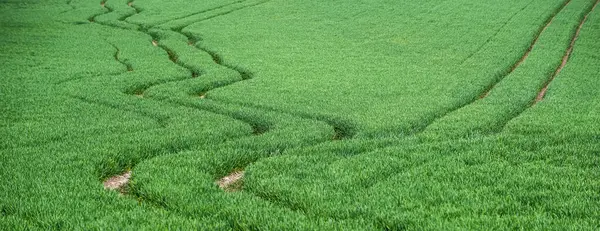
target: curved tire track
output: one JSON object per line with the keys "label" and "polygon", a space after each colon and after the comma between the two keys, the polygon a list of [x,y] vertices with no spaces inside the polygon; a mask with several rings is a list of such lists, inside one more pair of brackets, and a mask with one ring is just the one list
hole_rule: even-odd
{"label": "curved tire track", "polygon": [[531,0],[531,1],[518,11],[511,15],[508,20],[507,20],[495,31],[493,35],[492,35],[481,45],[473,52],[471,54],[461,61],[459,66],[461,66],[467,61],[472,58],[475,54],[479,53],[482,49],[492,41],[492,39],[496,37],[500,32],[503,29],[519,14],[521,13],[534,2],[533,0]]}
{"label": "curved tire track", "polygon": [[568,47],[565,51],[564,55],[561,59],[561,61],[556,70],[546,81],[543,86],[539,91],[535,98],[531,99],[531,103],[527,107],[523,108],[516,114],[510,118],[505,121],[502,127],[501,132],[513,119],[517,118],[527,110],[543,100],[549,86],[552,81],[559,75],[562,70],[567,64],[570,57],[574,49],[575,43],[588,17],[595,9],[600,3],[600,0],[597,0],[592,7],[589,8],[580,22],[576,30],[572,35],[571,40]]}
{"label": "curved tire track", "polygon": [[133,70],[133,68],[131,64],[125,61],[120,59],[120,52],[121,52],[119,48],[115,45],[111,43],[108,43],[116,50],[114,54],[114,56],[113,54],[115,60],[125,66],[128,72],[134,71]]}
{"label": "curved tire track", "polygon": [[434,118],[423,126],[417,129],[412,133],[413,135],[421,133],[437,121],[445,117],[450,114],[475,103],[478,100],[486,98],[495,87],[506,77],[515,71],[529,56],[533,48],[537,43],[541,35],[552,23],[558,14],[564,10],[573,0],[565,0],[565,2],[552,13],[548,18],[543,25],[538,31],[535,36],[528,48],[525,52],[520,59],[515,62],[506,73],[496,80],[482,92],[477,95],[480,95],[463,104],[451,109],[447,111],[441,115]]}
{"label": "curved tire track", "polygon": [[[139,26],[139,31],[144,33],[153,38],[153,41],[156,41],[158,47],[164,50],[167,54],[169,58],[173,63],[186,69],[190,70],[190,74],[191,78],[198,76],[199,74],[182,63],[178,62],[176,54],[171,50],[165,46],[160,46],[160,41],[155,34],[151,33],[148,29],[136,24],[131,24],[134,25]],[[101,15],[110,13],[114,11],[110,6],[106,5],[107,1],[102,1],[101,6],[106,9],[107,9],[104,13],[92,15],[89,19],[90,22],[99,24],[105,26],[120,29],[124,29],[119,27],[109,24],[98,22],[94,19]],[[153,86],[174,81],[163,81],[156,84],[151,84],[143,89],[134,90],[130,93],[138,97],[143,98],[143,90]],[[141,10],[135,7],[132,0],[127,5],[132,8],[135,9],[135,13],[122,18],[121,16],[120,21],[125,22],[126,18],[141,12]],[[256,124],[248,123],[249,121],[240,120],[250,125],[256,133],[261,134],[265,132],[263,128],[257,127]],[[214,110],[204,109],[213,113],[231,117],[230,115]],[[175,81],[181,81],[180,79]]]}
{"label": "curved tire track", "polygon": [[[227,64],[219,54],[209,49],[196,44],[197,41],[202,40],[199,36],[194,36],[193,34],[184,32],[182,31],[190,25],[188,25],[170,30],[185,36],[188,40],[189,44],[197,49],[210,55],[216,64],[237,72],[240,76],[242,80],[216,86],[199,93],[202,100],[208,92],[215,89],[224,87],[246,80],[253,78],[253,73],[240,67]],[[332,138],[332,140],[337,140],[350,138],[354,136],[355,132],[349,122],[333,122],[336,120],[330,119],[318,119],[313,116],[299,115],[295,113],[286,112],[279,110],[260,108],[263,110],[297,116],[304,119],[315,119],[326,123],[333,127],[335,134]],[[169,48],[160,44],[160,39],[155,35],[148,32],[148,29],[142,29],[143,32],[153,37],[153,43],[165,50],[169,56],[169,59],[174,63],[189,70],[193,78],[200,76],[200,73],[177,59],[177,54]],[[232,13],[234,12],[263,4],[269,1],[261,1],[256,3],[235,8],[203,19],[192,23],[196,23]],[[201,12],[204,13],[224,8],[234,4],[228,4],[221,7],[212,8]],[[135,7],[134,1],[130,1],[128,6],[134,8],[138,14],[142,11]],[[263,129],[259,129],[254,125],[255,134],[260,134],[267,132]],[[245,2],[247,0],[235,2],[238,3]],[[138,92],[143,96],[143,90]],[[126,17],[121,19],[126,21]],[[344,126],[340,126],[339,124],[344,124]],[[179,19],[187,18],[188,16]],[[241,120],[247,123],[248,121]]]}
{"label": "curved tire track", "polygon": [[569,47],[566,51],[562,59],[561,63],[556,70],[552,76],[547,81],[539,92],[535,100],[534,105],[543,100],[549,86],[554,79],[561,73],[562,69],[566,66],[569,59],[574,49],[574,47],[583,26],[587,20],[589,15],[593,12],[600,2],[600,0],[598,0],[593,6],[586,14],[580,23],[569,45]]}
{"label": "curved tire track", "polygon": [[492,89],[506,77],[515,71],[529,56],[534,47],[537,43],[541,34],[547,30],[547,29],[552,23],[558,14],[572,2],[572,0],[567,0],[560,8],[556,10],[553,14],[546,22],[544,27],[539,30],[534,39],[531,43],[527,50],[521,58],[511,67],[509,71],[494,83],[490,86],[489,86],[487,90],[482,93],[479,98],[482,99],[488,96]]}
{"label": "curved tire track", "polygon": [[[197,77],[200,73],[196,72],[189,66],[184,63],[179,61],[175,52],[166,46],[160,45],[160,40],[157,35],[150,32],[149,28],[145,28],[140,25],[130,23],[125,21],[130,17],[138,13],[142,12],[142,10],[135,7],[133,1],[129,1],[127,5],[132,8],[134,8],[134,12],[118,18],[119,21],[138,26],[138,30],[151,37],[154,45],[164,50],[167,54],[171,62],[190,71],[190,77],[192,78]],[[241,78],[241,80],[211,88],[210,90],[220,87],[224,87],[233,83],[250,79],[254,76],[250,71],[231,65],[226,64],[223,60],[220,55],[207,49],[202,49],[195,45],[194,46],[195,48],[210,55],[216,64],[237,72]],[[236,116],[235,114],[224,112],[216,108],[211,109],[210,106],[201,108],[193,107],[195,109],[203,110],[226,116],[243,122],[251,126],[254,131],[254,135],[259,135],[268,131],[268,127],[266,128],[258,124],[253,123],[252,119],[247,119],[242,116]],[[339,139],[351,136],[352,133],[348,132],[347,129],[334,125],[329,121],[323,121],[325,122],[333,127],[335,134],[331,139]],[[185,35],[192,44],[196,39],[190,34],[181,32],[185,26],[175,32]],[[103,1],[103,7],[107,9],[103,14],[108,14],[114,10]],[[128,64],[121,62],[119,55],[120,50],[115,46],[116,52],[114,56],[117,61],[126,65]],[[106,23],[97,22],[100,24],[106,26],[121,29],[125,29]],[[90,22],[96,22],[95,18],[102,14],[97,14],[89,18]],[[143,96],[143,89],[140,91],[136,91],[138,96]],[[216,16],[224,15],[236,11],[233,10]],[[291,114],[296,117],[306,118],[308,117]],[[164,84],[164,82],[156,84],[154,85]],[[189,107],[189,105],[179,105]],[[104,106],[113,106],[109,104]]]}

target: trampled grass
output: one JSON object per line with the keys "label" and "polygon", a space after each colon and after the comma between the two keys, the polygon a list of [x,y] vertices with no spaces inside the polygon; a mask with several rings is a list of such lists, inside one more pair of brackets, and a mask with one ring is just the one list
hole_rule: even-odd
{"label": "trampled grass", "polygon": [[[292,1],[264,0],[194,1],[119,0],[97,1],[72,0],[68,1],[0,1],[1,53],[3,82],[0,86],[0,227],[7,230],[52,229],[118,230],[137,229],[269,230],[445,230],[452,229],[597,230],[600,226],[600,125],[598,93],[600,70],[600,12],[596,0],[471,1]],[[120,190],[105,190],[102,181],[131,170],[131,180]],[[244,176],[226,190],[219,187],[218,180],[233,173]]]}

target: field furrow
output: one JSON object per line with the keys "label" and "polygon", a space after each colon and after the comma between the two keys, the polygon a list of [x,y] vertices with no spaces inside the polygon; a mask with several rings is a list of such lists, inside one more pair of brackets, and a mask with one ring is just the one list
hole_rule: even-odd
{"label": "field furrow", "polygon": [[424,132],[424,137],[452,137],[457,138],[475,136],[488,135],[501,132],[506,124],[526,110],[534,103],[539,91],[560,65],[565,53],[569,50],[570,45],[585,15],[589,13],[593,8],[595,1],[569,1],[561,7],[559,11],[546,22],[525,53],[504,77],[489,92],[485,93],[483,98],[477,99],[471,103],[448,114],[429,126]]}
{"label": "field furrow", "polygon": [[[236,66],[232,66],[224,63],[222,59],[217,53],[209,51],[207,48],[192,46],[199,51],[207,53],[213,63],[209,64],[204,61],[198,60],[188,58],[190,51],[183,51],[189,46],[176,42],[176,36],[169,35],[169,32],[147,28],[137,30],[152,38],[152,44],[160,48],[166,53],[169,60],[174,64],[189,71],[189,78],[177,79],[165,81],[154,81],[154,83],[141,83],[143,87],[126,91],[137,96],[152,99],[157,99],[186,107],[228,116],[240,121],[243,121],[252,127],[255,135],[261,135],[270,130],[267,129],[275,125],[271,122],[261,121],[260,117],[266,117],[265,113],[243,113],[239,113],[220,105],[208,102],[200,103],[190,101],[198,98],[192,98],[188,95],[201,94],[202,99],[209,90],[220,87],[224,87],[232,83],[252,78],[251,73]],[[175,86],[183,84],[189,85],[189,81],[201,80],[211,77],[211,73],[214,72],[214,68],[207,68],[215,65],[219,68],[229,70],[238,74],[237,81],[210,80],[207,81],[215,81],[214,83],[208,82],[207,87],[201,87],[201,91],[196,90],[197,93],[187,95],[176,92],[172,92],[161,90],[165,86],[170,85]],[[139,191],[143,188],[135,188],[132,192],[136,197],[143,198],[155,204],[163,204],[152,199],[152,196],[143,195]],[[344,137],[347,132],[342,132],[336,125],[333,130],[335,134],[330,136],[334,139],[340,139]],[[107,26],[119,28],[124,28],[115,23],[93,20]],[[146,92],[148,90],[165,93],[167,95],[156,94],[152,94],[149,98]],[[258,159],[251,159],[243,162],[247,163],[237,167],[245,168],[245,166]],[[107,13],[115,12],[111,7],[110,3],[105,3],[104,7],[109,9]],[[179,30],[178,35],[185,36],[188,41],[193,39]],[[279,132],[270,132],[276,134],[288,131],[285,127],[279,128]],[[128,15],[124,17],[118,19],[121,23],[133,15]],[[172,95],[181,95],[180,97],[191,100],[184,100],[173,98]],[[188,148],[179,148],[177,153],[188,150]],[[120,60],[118,55],[120,50],[117,49],[116,60]],[[150,159],[136,161],[136,163],[152,160]],[[270,139],[270,135],[258,140]],[[277,148],[278,152],[285,150],[285,148]],[[135,3],[131,2],[127,5],[133,7]],[[275,113],[276,117],[281,117],[281,114]],[[303,118],[315,118],[311,116],[304,116]],[[298,136],[294,139],[311,134],[307,133],[306,135]],[[129,169],[134,166],[128,163]],[[273,110],[266,114],[274,114]],[[312,125],[308,125],[302,128],[308,128]],[[177,47],[177,51],[170,47]],[[128,67],[134,68],[129,63]],[[237,141],[238,146],[242,141]],[[137,28],[143,28],[140,24]],[[136,12],[141,12],[141,10],[136,10]],[[297,119],[293,120],[298,123]]]}
{"label": "field furrow", "polygon": [[535,100],[535,104],[536,103],[542,100],[543,100],[544,97],[548,88],[548,87],[551,83],[560,73],[565,66],[566,66],[569,59],[573,51],[575,42],[578,38],[582,28],[587,20],[588,16],[592,13],[597,6],[600,1],[597,1],[591,9],[586,14],[579,25],[574,35],[573,36],[569,46],[564,55],[560,64],[560,65],[553,74],[544,85],[540,91],[539,92]]}
{"label": "field furrow", "polygon": [[513,65],[508,73],[501,78],[495,83],[490,86],[481,96],[480,98],[484,98],[488,96],[489,94],[498,83],[507,76],[514,72],[529,56],[529,55],[534,47],[538,41],[541,34],[545,32],[550,25],[551,25],[557,14],[558,14],[571,2],[570,0],[565,2],[566,3],[559,8],[558,8],[556,12],[554,12],[544,25],[535,36],[535,37],[531,43],[531,44],[527,50],[519,60]]}

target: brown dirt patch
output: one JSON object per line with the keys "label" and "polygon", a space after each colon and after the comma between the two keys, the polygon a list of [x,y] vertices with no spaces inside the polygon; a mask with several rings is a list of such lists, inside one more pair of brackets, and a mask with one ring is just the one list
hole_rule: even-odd
{"label": "brown dirt patch", "polygon": [[128,184],[131,177],[131,171],[128,171],[124,173],[123,174],[114,176],[108,179],[103,182],[104,188],[104,189],[109,190],[118,190],[122,193],[125,186]]}
{"label": "brown dirt patch", "polygon": [[222,178],[216,182],[219,186],[222,189],[227,192],[233,192],[240,191],[242,188],[242,181],[241,181],[244,175],[244,171],[235,171],[230,174]]}

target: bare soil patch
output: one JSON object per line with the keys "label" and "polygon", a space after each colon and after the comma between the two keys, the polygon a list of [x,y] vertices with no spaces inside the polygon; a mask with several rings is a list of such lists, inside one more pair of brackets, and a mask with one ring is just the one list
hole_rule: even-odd
{"label": "bare soil patch", "polygon": [[111,190],[119,190],[122,194],[124,188],[129,182],[131,175],[131,171],[128,171],[124,173],[123,174],[114,176],[108,179],[103,182],[104,188],[104,189]]}
{"label": "bare soil patch", "polygon": [[244,175],[244,171],[235,171],[230,174],[222,178],[216,182],[219,186],[222,189],[227,192],[233,192],[240,191],[242,188],[242,181],[241,181]]}

